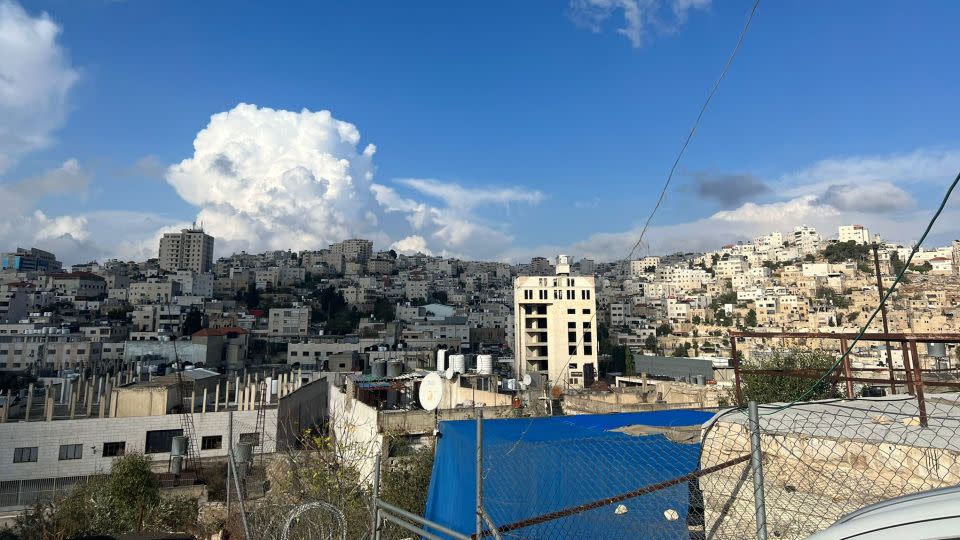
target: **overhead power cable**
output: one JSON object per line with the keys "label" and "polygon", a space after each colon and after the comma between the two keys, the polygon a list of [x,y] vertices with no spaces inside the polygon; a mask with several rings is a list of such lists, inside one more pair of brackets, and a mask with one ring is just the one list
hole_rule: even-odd
{"label": "overhead power cable", "polygon": [[630,251],[626,259],[628,261],[632,259],[635,253],[642,243],[652,221],[664,200],[677,168],[688,147],[692,141],[708,107],[722,82],[728,73],[743,43],[759,5],[760,0],[755,0],[739,36],[735,46],[729,55],[723,69],[710,90],[700,108],[697,116],[668,173],[667,177],[654,207],[646,219],[638,239]]}

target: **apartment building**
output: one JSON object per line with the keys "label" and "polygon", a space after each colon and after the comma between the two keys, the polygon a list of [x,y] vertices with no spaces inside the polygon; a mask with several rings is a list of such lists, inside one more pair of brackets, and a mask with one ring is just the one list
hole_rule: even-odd
{"label": "apartment building", "polygon": [[192,270],[198,273],[204,273],[211,270],[213,260],[214,238],[204,232],[202,228],[182,229],[180,233],[167,233],[160,239],[159,252],[159,263],[160,269],[171,272],[179,270]]}
{"label": "apartment building", "polygon": [[596,316],[595,281],[593,276],[571,276],[569,258],[562,255],[557,258],[556,276],[518,276],[514,281],[515,345],[516,365],[518,376],[545,372],[553,385],[574,387],[589,386],[595,380],[597,372],[597,320]]}
{"label": "apartment building", "polygon": [[159,278],[151,278],[146,281],[132,283],[128,290],[127,298],[130,303],[135,305],[142,304],[147,304],[156,302],[165,303],[171,302],[174,297],[181,295],[181,283],[177,281],[169,281]]}
{"label": "apartment building", "polygon": [[51,288],[56,291],[57,295],[73,297],[77,299],[92,299],[105,296],[107,291],[106,280],[95,274],[84,272],[75,272],[73,273],[61,273],[51,274],[50,278]]}
{"label": "apartment building", "polygon": [[340,254],[347,260],[364,264],[371,258],[373,251],[373,242],[368,240],[360,239],[350,239],[330,245],[330,251],[336,254]]}
{"label": "apartment building", "polygon": [[308,335],[310,319],[310,308],[306,307],[295,307],[291,308],[273,308],[269,309],[268,330],[268,336],[304,336]]}
{"label": "apartment building", "polygon": [[870,243],[870,238],[868,229],[858,224],[851,225],[843,225],[838,227],[838,240],[841,242],[853,241],[859,244],[866,244]]}
{"label": "apartment building", "polygon": [[35,271],[48,272],[58,272],[62,270],[62,265],[52,253],[34,248],[26,249],[22,248],[18,248],[13,252],[0,253],[0,270],[13,270],[21,272],[31,272]]}

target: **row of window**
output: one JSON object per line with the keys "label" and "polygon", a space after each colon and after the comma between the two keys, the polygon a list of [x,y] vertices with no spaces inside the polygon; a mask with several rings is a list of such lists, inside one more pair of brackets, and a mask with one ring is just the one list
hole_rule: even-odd
{"label": "row of window", "polygon": [[[144,452],[148,454],[171,452],[173,438],[182,435],[182,429],[171,429],[169,430],[156,430],[147,432]],[[39,447],[19,447],[14,449],[13,463],[29,463],[38,461]],[[83,454],[83,444],[67,444],[59,447],[59,461],[81,459]],[[102,451],[102,457],[114,457],[124,455],[126,445],[125,441],[103,442]],[[222,448],[223,442],[221,435],[202,436],[200,450],[214,450]],[[239,443],[247,443],[255,446],[260,444],[260,437],[258,432],[240,433]]]}
{"label": "row of window", "polygon": [[[555,290],[553,295],[555,300],[576,300],[576,290],[569,289],[567,290]],[[544,289],[538,290],[536,295],[539,300],[547,300],[549,297],[548,291]],[[525,300],[531,300],[535,298],[534,290],[530,289],[526,289],[523,291]],[[583,289],[580,296],[582,300],[591,300],[591,291],[588,289]]]}

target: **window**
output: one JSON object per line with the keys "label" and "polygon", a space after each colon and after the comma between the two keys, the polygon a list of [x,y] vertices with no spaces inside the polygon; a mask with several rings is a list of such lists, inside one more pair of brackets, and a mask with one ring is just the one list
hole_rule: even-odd
{"label": "window", "polygon": [[590,291],[588,290],[583,290],[582,293],[582,299],[585,300],[589,300],[590,298]]}
{"label": "window", "polygon": [[290,356],[292,357],[296,357],[297,355],[297,351],[290,351]]}
{"label": "window", "polygon": [[583,339],[585,343],[592,343],[592,332],[584,332]]}
{"label": "window", "polygon": [[577,340],[576,336],[576,332],[568,332],[568,342],[576,342]]}
{"label": "window", "polygon": [[585,345],[584,348],[584,355],[592,355],[592,346],[590,345]]}
{"label": "window", "polygon": [[586,329],[591,329],[592,327],[591,322],[588,321],[583,323],[583,327],[586,331]]}
{"label": "window", "polygon": [[567,310],[567,314],[575,314],[576,312],[577,311],[573,308],[571,308]]}
{"label": "window", "polygon": [[239,443],[243,443],[250,444],[254,446],[258,446],[260,442],[260,434],[257,432],[252,432],[250,433],[241,433],[239,437]]}
{"label": "window", "polygon": [[582,312],[584,315],[588,315],[591,314],[591,310],[588,308],[584,309],[583,308]]}
{"label": "window", "polygon": [[38,456],[38,447],[23,447],[19,448],[15,448],[13,463],[37,462]]}
{"label": "window", "polygon": [[576,327],[576,322],[574,321],[569,321],[568,324],[568,329],[575,329]]}
{"label": "window", "polygon": [[59,452],[59,460],[67,460],[82,459],[82,444],[69,444],[67,445],[60,445]]}
{"label": "window", "polygon": [[575,298],[575,291],[573,290],[567,290],[566,293],[566,299],[569,300],[574,300]]}
{"label": "window", "polygon": [[222,435],[217,435],[215,436],[203,436],[201,440],[201,450],[222,449]]}
{"label": "window", "polygon": [[571,355],[576,355],[577,353],[577,347],[574,343],[574,345],[569,345],[568,348],[568,354]]}
{"label": "window", "polygon": [[577,363],[569,363],[568,366],[569,369],[577,369]]}
{"label": "window", "polygon": [[167,430],[157,430],[147,431],[146,436],[145,453],[157,453],[170,452],[172,445],[172,438],[178,436],[182,436],[184,430],[180,429],[169,429]]}
{"label": "window", "polygon": [[539,291],[539,299],[543,300],[547,300],[548,298],[548,294],[547,290],[543,289]]}

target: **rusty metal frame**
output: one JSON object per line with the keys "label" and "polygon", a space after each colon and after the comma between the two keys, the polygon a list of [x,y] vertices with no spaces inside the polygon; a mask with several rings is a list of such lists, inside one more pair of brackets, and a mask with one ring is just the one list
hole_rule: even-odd
{"label": "rusty metal frame", "polygon": [[[853,382],[878,384],[889,383],[892,395],[897,393],[897,385],[904,386],[909,394],[917,397],[920,425],[926,427],[928,422],[924,392],[924,384],[960,389],[960,382],[940,381],[924,381],[922,373],[943,371],[938,369],[923,370],[916,343],[960,343],[960,334],[948,333],[863,333],[787,332],[767,332],[730,330],[729,334],[731,353],[731,364],[734,370],[735,394],[738,404],[743,405],[742,375],[764,375],[819,379],[824,375],[814,370],[786,370],[742,369],[737,348],[738,338],[789,339],[831,339],[840,341],[841,367],[843,373],[835,372],[826,378],[834,383],[844,383],[848,400],[854,398]],[[855,340],[859,342],[887,342],[888,362],[886,368],[867,368],[861,371],[888,371],[889,380],[853,376],[853,371],[847,355],[848,343]],[[889,343],[899,343],[903,354],[903,368],[894,368],[889,358]],[[896,378],[895,373],[903,372],[903,379]]]}

